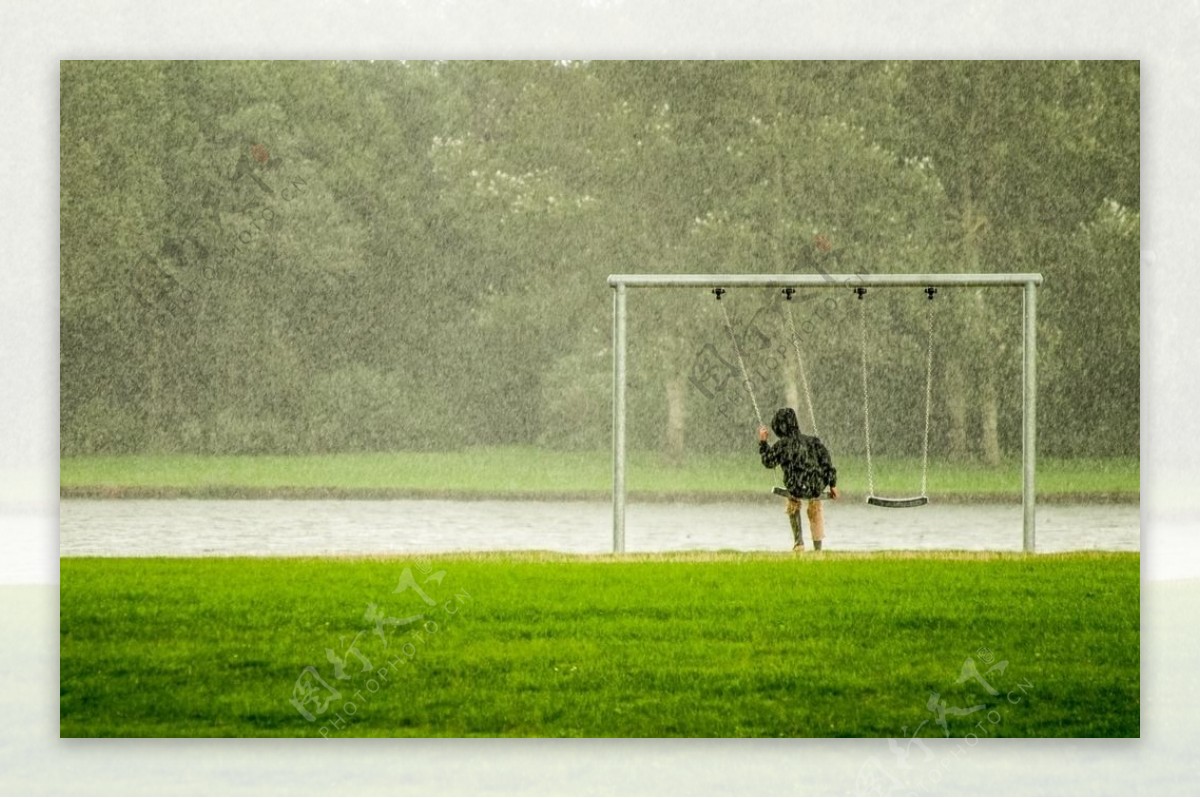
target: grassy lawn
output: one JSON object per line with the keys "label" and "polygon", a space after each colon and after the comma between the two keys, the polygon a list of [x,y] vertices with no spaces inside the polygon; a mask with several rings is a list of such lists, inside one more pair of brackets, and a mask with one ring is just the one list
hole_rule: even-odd
{"label": "grassy lawn", "polygon": [[[988,554],[779,555],[725,553],[611,557],[507,554],[440,556],[429,563],[408,559],[226,558],[63,558],[61,565],[61,732],[63,736],[903,736],[943,737],[927,704],[933,691],[948,709],[980,707],[966,716],[946,715],[949,736],[1010,737],[1139,736],[1139,556],[1135,554],[1006,555]],[[300,678],[319,688],[306,720],[289,701]],[[974,678],[956,684],[970,656],[995,695]],[[325,650],[346,661],[339,680]],[[336,698],[317,682],[306,666],[339,692]],[[413,581],[400,591],[406,568]]]}
{"label": "grassy lawn", "polygon": [[[99,456],[62,458],[60,477],[64,495],[144,495],[156,493],[204,496],[308,495],[408,495],[564,496],[604,498],[611,490],[611,464],[609,452],[554,452],[513,446],[453,452],[211,457],[182,455]],[[773,476],[760,466],[752,449],[744,456],[697,456],[682,465],[665,465],[657,454],[641,452],[630,455],[628,489],[641,495],[700,494],[734,496],[769,491]],[[1043,498],[1102,498],[1136,501],[1139,489],[1139,463],[1135,458],[1102,460],[1044,460],[1039,463],[1038,492]],[[941,498],[1020,498],[1020,464],[1014,461],[1001,466],[930,464],[929,494]],[[883,460],[875,464],[877,492],[908,495],[918,492],[920,484],[919,460]],[[850,496],[865,494],[865,465],[851,457],[838,461],[841,488]]]}

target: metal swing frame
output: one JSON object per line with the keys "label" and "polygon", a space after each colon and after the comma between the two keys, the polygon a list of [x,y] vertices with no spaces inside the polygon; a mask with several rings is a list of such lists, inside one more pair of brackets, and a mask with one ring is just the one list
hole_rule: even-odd
{"label": "metal swing frame", "polygon": [[860,336],[863,409],[868,489],[867,504],[883,508],[911,508],[927,505],[929,500],[927,491],[929,440],[932,398],[932,375],[934,300],[938,288],[930,286],[923,290],[927,296],[927,335],[926,352],[924,426],[921,466],[921,486],[919,495],[902,498],[890,498],[878,496],[875,491],[872,457],[869,406],[867,330],[865,303],[868,288],[862,287],[855,288],[854,292],[858,298]]}
{"label": "metal swing frame", "polygon": [[1035,552],[1036,398],[1036,314],[1037,290],[1044,278],[1039,273],[993,274],[893,274],[877,275],[811,274],[777,275],[763,274],[613,274],[606,280],[613,293],[613,553],[625,552],[626,468],[626,400],[627,378],[626,300],[628,289],[635,288],[756,288],[771,287],[822,290],[879,287],[1018,287],[1023,289],[1022,470],[1023,551]]}

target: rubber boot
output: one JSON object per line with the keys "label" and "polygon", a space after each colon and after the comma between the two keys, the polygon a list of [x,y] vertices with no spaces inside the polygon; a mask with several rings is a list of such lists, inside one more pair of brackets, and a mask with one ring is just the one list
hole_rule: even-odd
{"label": "rubber boot", "polygon": [[807,512],[811,534],[813,539],[814,551],[821,551],[824,534],[823,503],[818,499],[811,499],[808,503]]}
{"label": "rubber boot", "polygon": [[794,541],[793,551],[804,551],[801,522],[799,513],[787,515],[792,529]]}

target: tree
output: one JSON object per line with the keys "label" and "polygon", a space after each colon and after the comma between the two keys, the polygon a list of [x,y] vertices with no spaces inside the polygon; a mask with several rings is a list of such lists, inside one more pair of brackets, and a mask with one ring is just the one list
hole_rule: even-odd
{"label": "tree", "polygon": [[[607,446],[611,352],[607,273],[632,271],[723,272],[1044,271],[1043,368],[1067,393],[1044,404],[1064,451],[1136,451],[1126,406],[1137,387],[1126,333],[1137,325],[1130,284],[1137,244],[1137,66],[1123,63],[651,62],[91,62],[64,64],[62,95],[62,437],[64,450],[320,451],[498,444]],[[744,393],[722,407],[688,382],[699,353],[710,345],[733,358],[718,306],[706,293],[639,292],[631,302],[631,444],[680,460],[688,450],[741,448],[752,420]],[[1001,392],[1020,367],[1013,348],[994,373],[996,343],[1014,347],[1015,320],[972,292],[947,293],[942,309],[938,418],[954,455],[996,457],[1015,444],[1018,407]],[[857,309],[845,290],[793,301],[824,434],[846,452],[860,443]],[[909,302],[872,294],[871,374],[891,405],[876,423],[883,441],[900,435],[923,397],[905,387],[924,346],[922,319]],[[725,298],[765,406],[800,400],[779,294],[738,291]],[[1105,441],[1076,445],[1084,431],[1067,415],[1097,377],[1120,382]],[[1112,329],[1075,323],[1080,304],[1106,308]],[[1100,338],[1122,354],[1108,361],[1071,349]],[[752,349],[751,338],[783,350]]]}
{"label": "tree", "polygon": [[[1095,108],[1096,95],[1109,69],[1093,70],[1075,62],[907,62],[895,66],[898,76],[895,102],[897,113],[890,128],[876,127],[875,134],[902,159],[929,159],[953,208],[957,270],[970,272],[1010,271],[1016,262],[1030,263],[1033,258],[1012,256],[1015,242],[1028,244],[1046,236],[1066,236],[1093,213],[1114,186],[1112,169],[1129,171],[1107,130],[1112,117],[1128,119],[1126,112]],[[979,397],[979,452],[989,463],[1000,460],[998,376],[988,355],[1003,323],[980,293],[952,322],[961,333],[960,356],[951,362],[941,394],[947,398],[950,453],[959,458],[968,455],[969,398]],[[1085,145],[1102,128],[1109,150]],[[1127,103],[1130,83],[1127,78],[1116,88]],[[1125,142],[1123,132],[1115,140]]]}

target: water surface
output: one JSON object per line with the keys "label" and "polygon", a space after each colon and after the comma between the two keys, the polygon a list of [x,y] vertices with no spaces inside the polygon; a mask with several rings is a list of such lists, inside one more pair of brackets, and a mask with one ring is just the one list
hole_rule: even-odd
{"label": "water surface", "polygon": [[[393,500],[105,500],[67,499],[60,502],[60,552],[64,555],[283,555],[376,554],[437,551],[540,550],[580,553],[603,553],[612,551],[612,509],[608,502]],[[826,503],[826,549],[856,551],[898,549],[1022,550],[1022,508],[1018,505],[933,505],[908,509],[886,509],[842,501]],[[637,552],[726,549],[764,551],[791,549],[791,533],[780,502],[757,503],[670,504],[631,504],[627,509],[626,551]],[[1042,551],[1102,550],[1139,551],[1139,506],[1105,505],[1046,505],[1037,510],[1037,550]]]}

